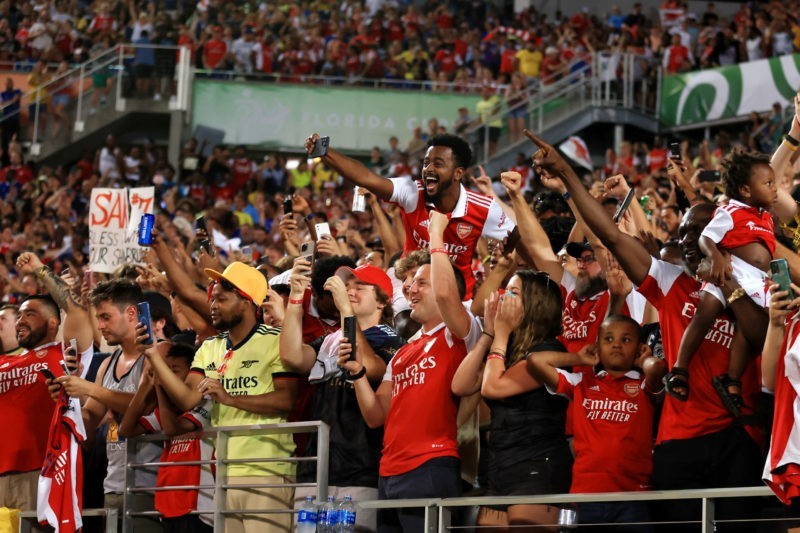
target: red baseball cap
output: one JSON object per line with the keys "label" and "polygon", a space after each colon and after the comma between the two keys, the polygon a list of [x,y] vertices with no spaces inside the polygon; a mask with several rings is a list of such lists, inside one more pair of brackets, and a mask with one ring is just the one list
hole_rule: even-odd
{"label": "red baseball cap", "polygon": [[335,271],[335,275],[339,277],[346,283],[352,275],[360,281],[367,284],[374,285],[379,288],[390,298],[393,296],[393,286],[391,280],[387,274],[381,269],[372,265],[365,264],[354,269],[347,267],[341,267]]}

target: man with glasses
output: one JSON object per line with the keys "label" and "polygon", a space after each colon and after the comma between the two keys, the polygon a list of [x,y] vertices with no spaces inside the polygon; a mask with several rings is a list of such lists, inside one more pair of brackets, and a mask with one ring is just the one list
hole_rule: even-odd
{"label": "man with glasses", "polygon": [[[559,339],[569,352],[576,353],[585,346],[596,341],[600,325],[609,313],[612,306],[612,295],[608,288],[604,269],[598,260],[592,245],[582,242],[569,242],[566,246],[567,254],[575,258],[577,265],[577,276],[570,273],[553,250],[547,234],[521,192],[521,176],[515,172],[505,172],[500,176],[508,191],[523,241],[527,241],[526,249],[530,251],[536,267],[549,275],[553,281],[560,284],[564,298],[563,323],[563,333]],[[631,290],[625,298],[624,308],[639,321],[644,309],[644,298]],[[563,199],[572,203],[561,181],[541,176],[543,185],[561,194]]]}

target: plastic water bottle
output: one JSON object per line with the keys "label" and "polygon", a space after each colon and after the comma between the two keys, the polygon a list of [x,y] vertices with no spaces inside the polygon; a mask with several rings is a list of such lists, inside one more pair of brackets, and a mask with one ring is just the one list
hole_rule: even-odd
{"label": "plastic water bottle", "polygon": [[338,510],[334,496],[328,496],[327,500],[321,508],[320,515],[318,518],[318,533],[337,533],[338,525]]}
{"label": "plastic water bottle", "polygon": [[296,533],[315,533],[317,526],[317,508],[313,501],[313,497],[307,496],[298,514],[296,529]]}
{"label": "plastic water bottle", "polygon": [[352,500],[352,496],[345,496],[338,508],[339,528],[339,533],[348,533],[355,532],[356,512],[355,505]]}

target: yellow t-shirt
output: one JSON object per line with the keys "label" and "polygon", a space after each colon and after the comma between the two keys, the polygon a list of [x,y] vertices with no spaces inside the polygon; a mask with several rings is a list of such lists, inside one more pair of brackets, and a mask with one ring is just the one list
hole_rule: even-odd
{"label": "yellow t-shirt", "polygon": [[[499,96],[495,94],[487,100],[481,99],[476,105],[476,111],[482,122],[490,127],[502,128],[503,124],[501,114],[499,114],[501,101]],[[498,113],[493,120],[489,120],[494,113]]]}
{"label": "yellow t-shirt", "polygon": [[542,53],[537,50],[531,51],[524,49],[517,52],[516,57],[519,63],[519,72],[528,78],[539,77],[539,67],[543,57]]}
{"label": "yellow t-shirt", "polygon": [[[206,377],[220,380],[225,390],[232,395],[259,395],[275,391],[273,378],[291,374],[283,365],[279,356],[279,329],[258,325],[248,339],[235,349],[222,377],[217,373],[228,347],[228,333],[206,339],[197,351],[192,366],[193,371],[202,371]],[[255,435],[229,438],[228,459],[269,458],[291,457],[296,449],[291,434],[265,436]],[[240,426],[283,423],[287,421],[286,417],[258,414],[213,402],[211,416],[212,426]],[[295,463],[281,462],[255,462],[228,465],[228,475],[232,477],[278,475],[295,475]]]}

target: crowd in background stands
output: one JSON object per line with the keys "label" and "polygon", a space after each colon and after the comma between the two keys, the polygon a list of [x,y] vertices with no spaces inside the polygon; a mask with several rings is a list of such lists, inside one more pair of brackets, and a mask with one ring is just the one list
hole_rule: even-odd
{"label": "crowd in background stands", "polygon": [[636,53],[671,72],[731,64],[790,53],[800,48],[800,30],[797,6],[792,3],[746,3],[731,17],[719,15],[711,2],[702,13],[689,11],[684,1],[665,1],[658,9],[637,3],[628,14],[615,5],[600,13],[585,8],[577,13],[557,13],[555,17],[547,17],[532,7],[516,13],[485,2],[454,1],[450,2],[340,1],[301,3],[286,1],[256,3],[204,0],[198,3],[107,0],[91,2],[0,2],[0,65],[26,70],[38,61],[80,63],[120,42],[184,45],[193,48],[197,67],[212,70],[230,70],[245,74],[279,74],[293,82],[305,75],[339,76],[354,80],[365,78],[446,82],[459,91],[475,90],[483,83],[507,83],[516,71],[528,78],[545,78],[582,59],[589,52],[612,49]]}

